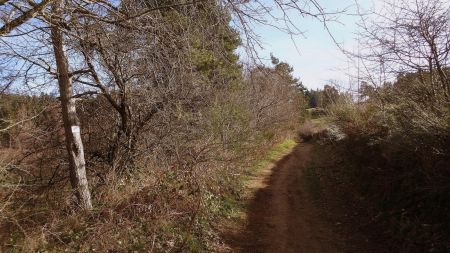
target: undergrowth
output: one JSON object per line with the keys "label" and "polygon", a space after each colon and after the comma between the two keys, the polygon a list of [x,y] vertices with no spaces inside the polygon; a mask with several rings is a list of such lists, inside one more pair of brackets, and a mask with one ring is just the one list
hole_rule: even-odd
{"label": "undergrowth", "polygon": [[280,143],[271,148],[268,152],[255,162],[253,166],[251,167],[250,172],[256,173],[261,169],[265,168],[282,157],[282,156],[286,154],[294,148],[297,143],[292,139],[290,138],[286,138]]}

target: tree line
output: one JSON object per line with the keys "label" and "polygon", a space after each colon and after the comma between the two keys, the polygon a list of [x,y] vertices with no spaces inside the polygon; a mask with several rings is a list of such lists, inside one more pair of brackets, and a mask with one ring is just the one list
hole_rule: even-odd
{"label": "tree line", "polygon": [[248,46],[253,33],[247,29],[251,20],[245,15],[255,11],[254,7],[238,2],[204,1],[150,1],[138,0],[116,1],[18,1],[0,1],[0,64],[1,96],[0,119],[2,206],[1,223],[5,250],[19,249],[24,251],[47,250],[89,251],[95,247],[105,250],[149,250],[157,247],[159,251],[199,248],[206,250],[221,244],[212,225],[222,215],[228,215],[227,201],[239,195],[241,170],[268,145],[291,132],[301,120],[306,101],[290,66],[273,56],[270,67],[256,62],[248,68],[240,62],[236,49],[240,46]]}

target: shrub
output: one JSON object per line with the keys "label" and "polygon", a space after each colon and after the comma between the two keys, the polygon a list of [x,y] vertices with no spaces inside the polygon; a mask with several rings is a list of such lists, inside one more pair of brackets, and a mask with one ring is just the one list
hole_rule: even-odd
{"label": "shrub", "polygon": [[[339,142],[340,154],[350,169],[346,173],[366,199],[370,199],[373,217],[377,217],[378,222],[384,224],[386,231],[397,244],[402,246],[402,252],[423,252],[429,250],[443,252],[450,247],[449,237],[450,233],[450,187],[446,179],[450,174],[450,129],[448,108],[437,101],[431,106],[408,95],[408,90],[396,88],[397,85],[386,85],[364,102],[356,103],[348,99],[336,104],[330,111],[335,124],[345,133],[346,138]],[[414,83],[410,83],[409,89],[415,89]]]}

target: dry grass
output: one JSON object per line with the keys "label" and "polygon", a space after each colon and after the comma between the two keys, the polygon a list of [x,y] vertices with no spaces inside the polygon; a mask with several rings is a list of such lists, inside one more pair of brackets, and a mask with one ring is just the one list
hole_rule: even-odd
{"label": "dry grass", "polygon": [[[2,192],[2,203],[7,211],[2,212],[1,221],[2,231],[1,236],[2,250],[26,252],[81,252],[100,251],[175,252],[179,251],[192,252],[225,252],[229,250],[220,235],[217,226],[220,220],[236,217],[240,207],[236,202],[242,198],[243,184],[241,176],[247,170],[253,171],[255,167],[261,168],[287,150],[296,143],[288,139],[267,153],[267,157],[255,164],[254,160],[281,138],[277,135],[269,139],[262,138],[240,149],[241,156],[229,161],[210,161],[183,168],[158,166],[156,161],[148,163],[148,168],[137,172],[127,177],[111,172],[104,174],[100,177],[89,175],[95,205],[94,210],[88,213],[72,212],[75,210],[70,202],[70,190],[66,181],[51,186],[26,188],[19,187],[13,195],[11,189]],[[92,168],[93,171],[101,171],[101,168]],[[6,196],[10,196],[9,202],[5,201]]]}
{"label": "dry grass", "polygon": [[392,93],[388,89],[390,98],[383,100],[383,106],[379,106],[380,101],[374,100],[361,104],[346,102],[337,105],[331,109],[334,121],[345,134],[346,138],[339,142],[336,146],[342,159],[346,165],[344,173],[348,181],[364,198],[370,200],[370,207],[374,220],[382,226],[385,232],[394,242],[398,247],[398,252],[446,252],[450,247],[448,239],[450,234],[449,225],[450,198],[448,185],[443,178],[448,178],[450,159],[450,147],[444,139],[449,139],[450,125],[444,122],[448,119],[448,113],[446,109],[436,111],[436,107],[429,107],[399,93]]}
{"label": "dry grass", "polygon": [[312,121],[306,121],[306,122],[302,124],[299,130],[299,136],[301,139],[302,140],[306,142],[313,140],[319,137],[319,136],[325,129],[324,127],[320,126]]}

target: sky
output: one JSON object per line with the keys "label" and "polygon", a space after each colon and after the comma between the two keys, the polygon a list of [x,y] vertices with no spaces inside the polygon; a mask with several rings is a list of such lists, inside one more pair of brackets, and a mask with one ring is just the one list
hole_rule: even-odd
{"label": "sky", "polygon": [[[312,89],[321,88],[332,80],[344,86],[348,86],[352,81],[347,73],[351,73],[355,71],[355,64],[348,60],[340,50],[324,27],[323,23],[309,17],[302,18],[297,15],[293,14],[293,21],[298,28],[304,32],[303,36],[296,36],[292,38],[287,34],[267,26],[258,25],[254,27],[255,32],[260,36],[260,39],[263,43],[263,48],[258,50],[260,57],[269,59],[271,53],[282,61],[289,63],[294,69],[294,75],[301,80],[306,87]],[[332,22],[328,23],[330,31],[337,42],[344,48],[351,51],[357,52],[357,37],[356,33],[358,28],[357,22],[360,18],[352,14],[357,13],[357,9],[355,4],[355,0],[320,0],[321,5],[326,11],[347,10],[346,14],[340,14],[337,18],[338,22]],[[361,10],[372,8],[375,5],[377,0],[358,0]]]}

